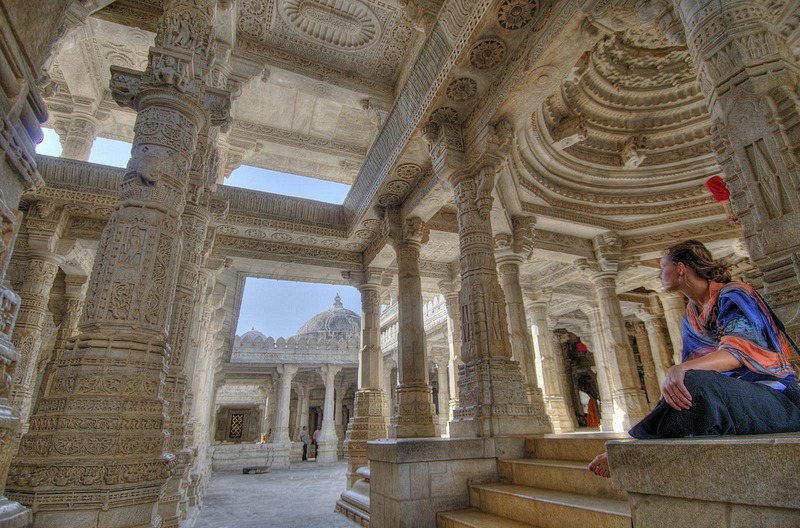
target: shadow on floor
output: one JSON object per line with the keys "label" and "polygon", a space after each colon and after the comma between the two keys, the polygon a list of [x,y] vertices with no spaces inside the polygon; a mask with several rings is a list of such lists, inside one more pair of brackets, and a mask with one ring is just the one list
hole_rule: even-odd
{"label": "shadow on floor", "polygon": [[332,465],[319,465],[312,461],[294,463],[289,469],[273,470],[266,474],[244,475],[239,472],[215,473],[212,478],[201,510],[196,518],[194,528],[305,528],[314,527],[337,528],[353,528],[359,526],[334,511],[336,501],[345,489],[347,462],[341,461]]}

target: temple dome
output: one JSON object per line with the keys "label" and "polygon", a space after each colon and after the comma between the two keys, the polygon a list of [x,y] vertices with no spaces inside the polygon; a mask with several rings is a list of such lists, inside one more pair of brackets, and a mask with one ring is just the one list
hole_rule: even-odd
{"label": "temple dome", "polygon": [[257,338],[261,338],[262,340],[266,339],[267,336],[260,332],[254,328],[242,335],[241,338],[243,340],[248,339],[252,340],[256,340]]}
{"label": "temple dome", "polygon": [[333,307],[317,314],[307,321],[299,330],[294,337],[302,337],[313,338],[317,340],[322,337],[327,339],[334,338],[358,338],[361,327],[361,323],[360,316],[350,310],[344,308],[339,295],[335,296]]}

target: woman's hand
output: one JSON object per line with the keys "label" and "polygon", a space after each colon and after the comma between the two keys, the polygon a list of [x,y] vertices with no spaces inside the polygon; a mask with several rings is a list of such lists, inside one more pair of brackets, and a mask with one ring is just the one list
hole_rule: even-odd
{"label": "woman's hand", "polygon": [[692,404],[692,397],[684,383],[686,369],[684,364],[670,367],[666,372],[662,389],[662,396],[668,405],[679,411],[689,409]]}

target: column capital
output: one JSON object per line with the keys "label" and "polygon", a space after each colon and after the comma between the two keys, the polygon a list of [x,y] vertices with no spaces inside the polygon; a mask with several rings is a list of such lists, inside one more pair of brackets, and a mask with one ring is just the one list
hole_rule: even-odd
{"label": "column capital", "polygon": [[293,376],[297,373],[299,366],[292,364],[284,364],[277,366],[277,372],[283,376]]}
{"label": "column capital", "polygon": [[342,272],[342,277],[347,280],[349,285],[354,287],[362,291],[372,289],[382,289],[391,285],[392,280],[392,276],[383,269],[379,268],[369,268],[362,272],[358,272],[348,271]]}
{"label": "column capital", "polygon": [[438,286],[442,295],[446,298],[444,299],[454,298],[457,300],[458,296],[461,286],[461,279],[457,276],[451,279],[441,280],[438,284]]}
{"label": "column capital", "polygon": [[398,208],[394,207],[384,207],[382,213],[381,229],[384,236],[397,252],[401,247],[410,246],[418,249],[428,241],[429,231],[426,225],[420,218],[416,217],[406,219],[402,219]]}

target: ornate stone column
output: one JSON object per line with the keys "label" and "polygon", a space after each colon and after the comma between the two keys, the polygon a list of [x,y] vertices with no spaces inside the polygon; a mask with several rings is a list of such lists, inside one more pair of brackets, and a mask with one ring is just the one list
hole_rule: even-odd
{"label": "ornate stone column", "polygon": [[31,423],[31,432],[22,439],[19,456],[9,476],[9,486],[23,502],[40,504],[36,522],[40,526],[101,525],[109,528],[158,525],[163,523],[155,507],[166,481],[175,469],[175,458],[169,451],[165,414],[164,378],[170,355],[168,335],[181,255],[181,216],[185,206],[190,164],[195,151],[198,132],[205,125],[217,126],[227,121],[231,95],[206,86],[203,80],[213,57],[214,41],[212,31],[215,3],[211,0],[167,0],[153,47],[150,51],[148,69],[143,73],[112,67],[112,93],[118,102],[138,111],[132,154],[121,188],[120,199],[101,237],[78,336],[73,338]]}
{"label": "ornate stone column", "polygon": [[[458,293],[460,288],[460,281],[456,280],[439,282],[440,290],[445,298],[447,314],[447,325],[449,354],[448,365],[448,379],[449,395],[448,422],[453,421],[453,413],[459,402],[458,385],[458,375],[460,367],[464,364],[461,359],[461,325],[459,319]],[[449,434],[449,423],[448,425],[448,436]]]}
{"label": "ornate stone column", "polygon": [[447,367],[445,363],[437,361],[438,402],[437,400],[439,412],[437,418],[437,428],[440,436],[449,436],[447,432],[449,419],[449,384]]}
{"label": "ornate stone column", "polygon": [[398,316],[400,332],[398,338],[398,379],[396,413],[392,415],[389,436],[393,438],[422,438],[435,436],[434,409],[428,375],[419,261],[420,248],[427,241],[428,231],[419,217],[401,221],[397,209],[385,208],[382,226],[384,234],[395,249],[398,272]]}
{"label": "ornate stone column", "polygon": [[644,322],[655,368],[656,375],[658,380],[659,394],[664,381],[664,377],[668,368],[673,365],[672,357],[669,351],[664,330],[664,326],[658,306],[658,301],[653,294],[650,300],[650,305],[648,309],[637,313],[637,317]]}
{"label": "ornate stone column", "polygon": [[613,397],[613,378],[610,371],[606,342],[600,310],[596,303],[582,307],[581,310],[588,318],[592,335],[592,347],[597,373],[598,388],[600,395],[601,425],[600,430],[604,432],[615,431],[621,431],[621,428],[615,429],[613,417],[615,407]]}
{"label": "ornate stone column", "polygon": [[20,423],[19,413],[10,402],[13,379],[20,356],[11,339],[20,303],[19,296],[8,286],[7,271],[22,219],[18,206],[23,192],[36,190],[44,185],[35,161],[35,145],[42,137],[39,125],[47,119],[47,111],[35,81],[39,76],[42,56],[56,24],[67,7],[63,4],[51,7],[49,19],[44,20],[39,17],[20,16],[31,6],[19,3],[6,3],[0,11],[0,24],[3,28],[3,45],[0,49],[0,153],[0,259],[0,527],[16,527],[28,525],[32,519],[32,512],[18,503],[5,497],[6,481]]}
{"label": "ornate stone column", "polygon": [[358,288],[361,294],[362,312],[362,345],[359,357],[358,386],[354,399],[354,414],[348,425],[344,443],[344,454],[348,458],[347,489],[350,489],[358,478],[356,473],[359,468],[369,465],[366,449],[368,441],[387,437],[388,415],[386,396],[382,388],[384,374],[383,355],[380,346],[380,288],[385,285],[383,274],[380,270],[368,270],[363,274],[348,273],[347,277],[352,285]]}
{"label": "ornate stone column", "polygon": [[616,291],[616,278],[620,269],[621,245],[618,236],[614,233],[609,232],[594,238],[595,259],[592,263],[582,260],[575,263],[586,274],[594,285],[600,312],[602,333],[605,345],[599,353],[605,355],[605,361],[611,382],[611,387],[614,404],[613,430],[627,430],[647,414],[648,408],[639,378],[634,356],[627,337],[624,319]]}
{"label": "ornate stone column", "polygon": [[[77,333],[79,321],[82,314],[88,283],[88,277],[84,275],[70,275],[65,276],[65,290],[61,320],[55,342],[53,353],[46,365],[39,389],[40,394],[49,393],[53,375],[67,346],[69,339]],[[38,407],[38,398],[35,404],[34,413]]]}
{"label": "ornate stone column", "polygon": [[542,365],[542,383],[544,404],[555,433],[566,433],[574,431],[576,426],[574,416],[568,405],[566,396],[568,392],[563,382],[565,367],[560,350],[555,349],[553,345],[553,336],[549,328],[547,317],[547,307],[552,297],[552,292],[548,291],[535,292],[529,290],[525,292],[527,299],[526,306],[531,317],[531,322],[538,328],[538,337],[537,341]]}
{"label": "ornate stone column", "polygon": [[339,381],[336,385],[335,392],[335,400],[334,407],[335,411],[334,415],[335,419],[335,432],[337,439],[337,460],[338,458],[338,443],[339,439],[343,439],[346,433],[346,423],[342,424],[344,417],[344,397],[347,387],[342,376]]}
{"label": "ornate stone column", "polygon": [[673,293],[659,292],[658,296],[662,305],[665,319],[672,346],[672,364],[680,364],[682,357],[682,327],[683,321],[686,311],[686,304],[683,295],[678,293]]}
{"label": "ornate stone column", "polygon": [[278,405],[276,419],[276,427],[274,431],[274,438],[273,443],[277,444],[286,445],[291,443],[289,428],[289,411],[291,396],[291,384],[298,367],[295,365],[283,365],[277,368],[280,376],[279,381]]}
{"label": "ornate stone column", "polygon": [[[52,249],[58,237],[45,235],[46,241],[41,241],[45,247],[34,249],[33,233],[29,233],[29,248],[24,254],[19,252],[16,256],[25,261],[20,262],[22,269],[23,280],[19,293],[21,301],[12,340],[21,356],[14,375],[14,387],[11,393],[12,404],[19,410],[23,424],[22,433],[27,432],[33,396],[33,391],[41,346],[42,329],[44,325],[50,293],[61,259],[47,249]],[[25,222],[29,224],[37,220],[33,218]]]}
{"label": "ornate stone column", "polygon": [[200,284],[205,284],[208,292],[205,298],[203,313],[200,320],[198,363],[193,376],[193,391],[196,396],[191,403],[194,438],[197,451],[190,474],[190,483],[187,495],[190,507],[199,505],[203,498],[211,475],[211,455],[209,447],[213,439],[213,415],[215,403],[215,373],[222,356],[220,349],[224,340],[220,334],[226,319],[224,304],[226,288],[216,283],[217,273],[223,269],[225,260],[220,260],[211,265],[207,261],[205,267],[200,269],[200,275],[205,278]]}
{"label": "ornate stone column", "polygon": [[506,122],[484,128],[467,151],[460,127],[449,122],[427,124],[424,132],[436,174],[451,185],[454,191],[459,228],[461,288],[459,298],[462,332],[462,357],[464,364],[459,375],[459,406],[450,425],[451,437],[489,437],[550,431],[550,425],[545,416],[536,414],[527,397],[524,378],[517,363],[511,359],[511,347],[508,332],[505,297],[498,280],[490,215],[495,175],[506,153],[513,132]]}
{"label": "ornate stone column", "polygon": [[181,216],[182,230],[182,251],[171,319],[169,340],[170,356],[164,392],[169,420],[169,448],[176,458],[176,469],[165,485],[159,507],[163,528],[180,526],[180,520],[186,516],[186,496],[189,483],[189,472],[197,451],[194,443],[191,415],[192,386],[189,380],[193,373],[199,349],[190,343],[197,338],[201,328],[199,324],[205,302],[206,289],[202,283],[208,278],[200,273],[200,268],[213,244],[213,237],[207,238],[211,215],[207,207],[197,202],[207,202],[207,198],[203,200],[202,170],[195,167],[198,158],[202,158],[208,149],[207,134],[202,134],[194,159],[191,174],[189,200]]}
{"label": "ornate stone column", "polygon": [[653,408],[660,398],[660,390],[661,384],[657,376],[657,370],[654,361],[654,355],[651,349],[647,331],[644,324],[640,323],[627,323],[626,325],[630,334],[635,337],[642,365],[644,377],[645,389],[650,409]]}
{"label": "ornate stone column", "polygon": [[327,365],[322,368],[322,372],[324,376],[325,390],[325,394],[322,425],[319,443],[316,458],[317,462],[325,464],[336,462],[338,458],[337,456],[338,438],[336,432],[336,426],[334,413],[335,409],[334,392],[336,375],[340,372],[341,367],[331,365]]}
{"label": "ornate stone column", "polygon": [[271,428],[271,411],[273,407],[273,397],[274,389],[272,381],[266,381],[261,388],[264,394],[263,410],[261,428],[261,437],[264,438],[264,435],[268,434]]}
{"label": "ornate stone column", "polygon": [[65,132],[61,134],[62,153],[60,157],[82,161],[87,161],[90,155],[91,149],[96,138],[99,126],[98,120],[90,115],[82,113],[77,113],[72,115],[68,123],[63,126]]}
{"label": "ornate stone column", "polygon": [[509,325],[509,335],[513,358],[520,363],[521,370],[527,381],[526,388],[529,400],[536,415],[546,416],[541,386],[537,377],[534,348],[530,327],[525,310],[519,275],[519,266],[528,259],[533,249],[533,228],[536,219],[529,217],[513,217],[512,222],[514,231],[511,236],[500,234],[495,237],[496,254],[500,280],[506,300],[506,308]]}
{"label": "ornate stone column", "polygon": [[273,431],[270,437],[270,443],[272,443],[275,436],[276,421],[279,393],[279,387],[277,383],[273,382],[271,385],[271,391],[268,401],[266,431],[267,432]]}
{"label": "ornate stone column", "polygon": [[797,132],[800,120],[800,97],[796,88],[800,80],[795,49],[786,41],[794,26],[797,6],[771,11],[769,2],[754,0],[719,1],[715,0],[672,0],[685,29],[686,40],[697,70],[699,83],[707,101],[712,120],[712,144],[724,172],[742,227],[743,236],[752,261],[763,274],[764,292],[771,306],[794,337],[800,336],[800,238],[796,235],[800,227],[800,136]]}

